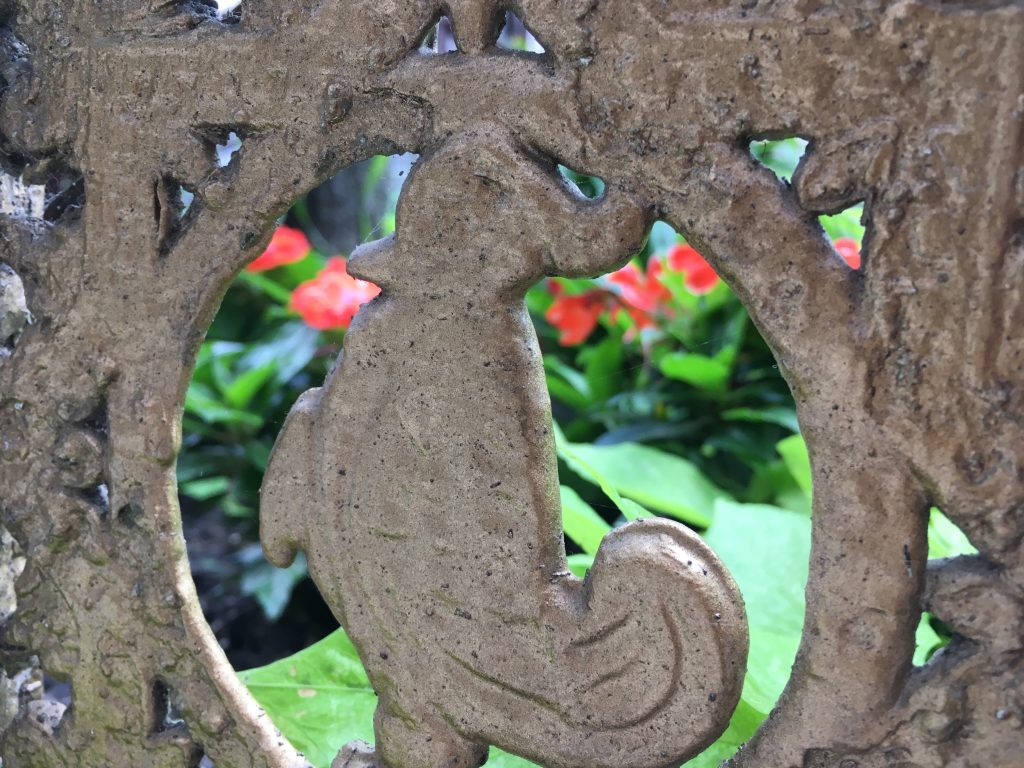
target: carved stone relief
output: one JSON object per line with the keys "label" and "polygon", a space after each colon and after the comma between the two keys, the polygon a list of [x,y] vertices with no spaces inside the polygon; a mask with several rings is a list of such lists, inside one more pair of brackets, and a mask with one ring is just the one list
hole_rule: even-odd
{"label": "carved stone relief", "polygon": [[305,393],[287,422],[263,483],[260,534],[272,563],[289,565],[295,545],[307,551],[312,575],[359,650],[380,698],[375,722],[378,752],[385,765],[479,765],[490,743],[552,766],[675,766],[719,736],[739,698],[748,647],[740,594],[717,558],[693,532],[671,520],[639,520],[607,536],[585,584],[570,573],[565,560],[553,432],[541,355],[524,300],[526,289],[545,275],[585,276],[614,270],[639,248],[647,228],[643,208],[617,188],[592,204],[560,181],[554,162],[543,167],[504,136],[481,128],[449,140],[413,171],[398,211],[402,230],[393,238],[359,248],[350,258],[349,271],[382,287],[384,298],[368,306],[347,334],[343,358],[324,387]]}
{"label": "carved stone relief", "polygon": [[[305,766],[240,685],[205,625],[188,571],[173,483],[181,404],[196,349],[231,277],[264,246],[277,215],[335,171],[378,152],[417,151],[423,162],[402,199],[396,239],[364,250],[352,265],[386,289],[353,330],[344,359],[320,393],[307,394],[290,420],[269,479],[266,544],[276,560],[303,546],[328,601],[353,632],[382,699],[376,758],[354,749],[339,759],[404,765],[476,762],[485,743],[499,743],[549,765],[666,765],[698,749],[725,725],[742,665],[745,637],[735,589],[707,550],[672,524],[642,523],[612,535],[586,587],[562,576],[550,438],[534,347],[517,302],[525,285],[545,274],[592,274],[618,265],[654,215],[681,229],[744,300],[791,384],[814,465],[814,527],[804,639],[791,682],[773,716],[734,761],[739,766],[1016,766],[1022,749],[1024,667],[1024,342],[1024,6],[1019,2],[764,0],[523,1],[511,4],[546,48],[543,56],[495,49],[503,2],[296,3],[245,0],[239,19],[218,22],[204,2],[2,3],[0,133],[4,172],[29,184],[59,177],[41,226],[3,219],[0,257],[22,284],[28,314],[0,364],[0,513],[26,564],[16,583],[17,609],[3,627],[3,665],[9,676],[32,665],[73,684],[73,705],[50,735],[21,716],[4,732],[0,753],[9,766],[196,766],[204,753],[218,766]],[[845,270],[814,217],[864,199],[870,228],[863,270]],[[651,639],[650,653],[616,678],[574,691],[563,671],[619,647],[613,631],[624,615],[623,629]],[[745,148],[752,137],[804,135],[812,144],[791,188],[754,163]],[[981,554],[927,567],[926,510],[934,502],[967,532]],[[923,607],[955,629],[954,643],[926,668],[912,668],[913,628]],[[594,204],[572,199],[549,172],[555,160],[610,181],[608,198]],[[443,9],[451,18],[458,52],[422,57],[417,45]],[[658,739],[639,740],[629,712],[599,696],[639,690]],[[410,541],[432,503],[463,524],[446,541]],[[439,299],[415,294],[408,283],[411,252],[429,257]],[[686,627],[717,660],[694,666],[671,628]],[[231,130],[245,141],[236,162],[218,167],[214,144]],[[347,528],[342,508],[372,504],[378,527]],[[413,547],[442,549],[435,561],[367,559]],[[349,416],[380,445],[352,456]],[[390,349],[420,344],[419,367],[402,372]],[[174,695],[183,724],[163,729],[160,701]],[[461,422],[485,423],[490,445],[469,444]],[[399,486],[433,479],[446,489],[436,497]],[[172,203],[181,187],[196,195],[186,217]],[[591,740],[580,735],[587,716],[601,723]],[[341,380],[361,397],[331,396]],[[440,737],[435,753],[421,748],[426,734]],[[470,574],[442,582],[441,568]],[[338,556],[350,539],[361,554]],[[292,479],[297,462],[314,476]]]}

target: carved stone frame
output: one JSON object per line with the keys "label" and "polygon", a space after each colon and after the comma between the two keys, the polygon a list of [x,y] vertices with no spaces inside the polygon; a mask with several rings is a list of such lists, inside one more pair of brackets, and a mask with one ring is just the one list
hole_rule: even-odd
{"label": "carved stone frame", "polygon": [[[449,1],[460,52],[426,59],[413,50],[443,6],[426,0],[301,4],[247,0],[237,25],[211,19],[203,2],[77,3],[18,0],[3,4],[4,88],[0,112],[5,167],[27,177],[81,179],[84,195],[43,228],[3,221],[0,259],[21,277],[34,321],[0,365],[0,513],[27,564],[16,585],[18,609],[3,629],[3,666],[12,675],[34,655],[45,670],[74,683],[74,705],[53,736],[20,718],[3,734],[2,757],[10,766],[192,766],[204,750],[219,766],[304,766],[259,710],[232,672],[201,614],[187,565],[173,483],[182,401],[197,347],[231,278],[267,241],[275,219],[298,197],[353,161],[399,149],[430,155],[452,137],[495,123],[538,153],[633,188],[642,201],[687,235],[742,298],[791,384],[814,467],[814,525],[804,638],[789,688],[736,766],[1014,766],[1019,759],[1024,721],[1024,386],[1024,280],[1024,7],[1018,2],[754,2],[526,0],[511,4],[547,49],[541,57],[494,51],[495,18],[506,4],[485,0]],[[814,217],[864,199],[869,223],[864,270],[851,274],[839,264]],[[749,159],[749,139],[787,135],[812,140],[791,189]],[[926,563],[927,509],[938,504],[969,536],[981,554],[931,566]],[[952,645],[925,668],[912,668],[913,629],[923,607],[957,631]],[[157,685],[181,698],[187,729],[157,733]],[[231,129],[245,140],[236,163],[217,171],[212,145]],[[180,221],[167,206],[166,189],[175,183],[197,192],[191,215]]]}

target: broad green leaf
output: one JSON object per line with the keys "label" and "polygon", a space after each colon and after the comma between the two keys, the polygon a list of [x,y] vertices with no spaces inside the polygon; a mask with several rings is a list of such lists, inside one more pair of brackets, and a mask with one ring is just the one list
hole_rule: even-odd
{"label": "broad green leaf", "polygon": [[537,765],[525,759],[505,752],[495,747],[490,747],[488,759],[485,765],[488,768],[537,768]]}
{"label": "broad green leaf", "polygon": [[810,505],[807,497],[794,479],[783,461],[779,459],[758,465],[755,469],[743,500],[748,503],[768,503],[807,515],[811,513]]}
{"label": "broad green leaf", "polygon": [[562,361],[557,356],[549,354],[544,356],[543,361],[546,370],[555,373],[568,383],[581,397],[584,402],[589,402],[592,398],[592,391],[585,375]]}
{"label": "broad green leaf", "polygon": [[659,365],[661,372],[666,376],[673,379],[683,381],[699,388],[712,391],[719,391],[723,389],[731,374],[731,366],[727,361],[691,353],[676,352],[668,354],[661,358]]}
{"label": "broad green leaf", "polygon": [[594,558],[593,555],[585,554],[577,554],[568,556],[567,560],[570,571],[579,578],[584,578],[588,570],[592,567]]}
{"label": "broad green leaf", "polygon": [[319,332],[299,321],[291,321],[281,326],[267,342],[251,346],[238,363],[245,369],[260,368],[270,363],[274,364],[274,382],[281,386],[291,381],[314,357],[319,343]]}
{"label": "broad green leaf", "polygon": [[230,478],[223,476],[216,476],[191,480],[180,485],[179,491],[183,494],[199,501],[204,501],[222,495],[227,492],[230,486]]}
{"label": "broad green leaf", "polygon": [[568,442],[558,425],[553,422],[553,427],[556,440],[556,449],[560,458],[581,477],[599,486],[608,498],[612,501],[627,520],[653,516],[650,512],[634,501],[621,496],[614,485],[599,472],[588,464],[586,460],[578,455],[575,450],[576,444]]}
{"label": "broad green leaf", "polygon": [[229,495],[220,500],[220,505],[224,512],[228,517],[250,519],[257,517],[257,510],[237,498],[233,495]]}
{"label": "broad green leaf", "polygon": [[622,389],[621,372],[624,351],[620,338],[609,336],[599,343],[584,345],[577,356],[577,363],[582,366],[591,395],[591,401],[606,400]]}
{"label": "broad green leaf", "polygon": [[791,474],[810,500],[812,493],[812,480],[810,460],[806,445],[802,436],[798,434],[786,438],[779,442],[776,447]]}
{"label": "broad green leaf", "polygon": [[811,535],[811,521],[806,515],[769,505],[741,504],[722,499],[716,502],[712,524],[704,538],[726,565],[741,590],[745,603],[751,639],[751,647],[743,696],[748,705],[760,712],[770,712],[788,680],[799,643],[804,620],[804,590],[807,577]]}
{"label": "broad green leaf", "polygon": [[739,748],[751,738],[763,720],[767,717],[766,713],[758,711],[741,698],[739,703],[731,718],[728,728],[715,742],[702,753],[684,764],[683,768],[716,768],[725,760],[734,755]]}
{"label": "broad green leaf", "polygon": [[924,666],[935,652],[948,644],[950,638],[944,638],[935,631],[931,624],[931,617],[929,613],[923,612],[915,634],[916,645],[913,660],[914,666]]}
{"label": "broad green leaf", "polygon": [[760,408],[741,407],[730,409],[722,412],[721,417],[726,420],[733,421],[772,423],[799,433],[799,426],[794,408],[786,406],[765,406]]}
{"label": "broad green leaf", "polygon": [[247,441],[243,449],[246,459],[256,468],[261,472],[265,471],[272,449],[272,442],[268,440],[262,441]]}
{"label": "broad green leaf", "polygon": [[210,394],[208,388],[194,385],[187,390],[185,402],[185,410],[197,416],[205,422],[211,424],[236,424],[259,428],[263,423],[262,417],[258,414],[236,409],[229,407]]}
{"label": "broad green leaf", "polygon": [[588,378],[552,354],[545,354],[544,359],[544,370],[548,384],[548,390],[553,398],[563,401],[567,406],[580,410],[586,409],[591,401],[590,384],[586,383]]}
{"label": "broad green leaf", "polygon": [[566,535],[570,538],[586,553],[592,555],[596,553],[602,539],[611,530],[611,526],[600,517],[594,509],[581,498],[575,490],[567,486],[560,486],[563,527]]}
{"label": "broad green leaf", "polygon": [[859,245],[864,238],[865,228],[862,223],[863,209],[863,204],[861,203],[844,210],[837,214],[819,216],[819,222],[833,241],[843,237],[853,238]]}
{"label": "broad green leaf", "polygon": [[978,550],[972,545],[962,530],[958,527],[938,509],[933,507],[930,512],[928,528],[928,559],[953,557],[963,555],[977,554]]}
{"label": "broad green leaf", "polygon": [[273,377],[277,367],[273,360],[262,366],[248,370],[242,373],[227,386],[223,393],[225,399],[230,406],[236,409],[244,409],[249,406],[255,394]]}
{"label": "broad green leaf", "polygon": [[264,294],[282,306],[287,306],[291,299],[291,292],[286,288],[280,285],[275,281],[261,273],[244,271],[238,274],[239,281],[250,286],[256,290]]}
{"label": "broad green leaf", "polygon": [[589,399],[580,393],[571,385],[550,371],[546,371],[546,382],[549,395],[552,400],[560,401],[566,405],[578,410],[585,409],[589,404]]}
{"label": "broad green leaf", "polygon": [[216,341],[210,344],[212,353],[209,367],[214,386],[218,393],[222,393],[229,387],[235,376],[234,369],[245,347],[242,343]]}
{"label": "broad green leaf", "polygon": [[[557,440],[559,455],[580,476],[600,486],[629,520],[642,510],[653,510],[702,528],[710,525],[712,508],[717,500],[728,496],[713,484],[692,464],[684,459],[648,446],[632,443],[626,443],[604,446],[566,442],[564,438]],[[623,501],[640,505],[640,510],[627,508]]]}
{"label": "broad green leaf", "polygon": [[283,735],[318,768],[327,768],[342,746],[355,738],[373,743],[373,715],[377,700],[354,646],[340,628],[323,640],[296,654],[266,666],[238,673],[240,677]]}

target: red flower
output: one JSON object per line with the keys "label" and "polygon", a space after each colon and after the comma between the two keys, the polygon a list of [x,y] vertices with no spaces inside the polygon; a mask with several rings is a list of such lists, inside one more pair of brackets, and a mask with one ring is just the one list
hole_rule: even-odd
{"label": "red flower", "polygon": [[246,267],[247,271],[254,272],[261,272],[299,261],[306,257],[311,250],[310,242],[302,231],[285,226],[279,226],[275,231],[269,244],[264,252]]}
{"label": "red flower", "polygon": [[616,286],[621,300],[630,307],[644,313],[654,312],[664,302],[672,297],[669,291],[659,280],[663,268],[660,260],[652,258],[648,263],[646,274],[630,262],[617,271],[608,275],[607,280]]}
{"label": "red flower", "polygon": [[851,238],[844,237],[834,241],[834,246],[836,250],[848,266],[853,270],[859,270],[861,266],[861,257],[860,248],[856,241]]}
{"label": "red flower", "polygon": [[373,284],[353,277],[347,273],[345,258],[333,257],[315,278],[298,286],[292,294],[291,308],[298,312],[306,323],[314,328],[322,330],[347,328],[361,305],[369,301],[380,292],[380,288]]}
{"label": "red flower", "polygon": [[576,345],[586,340],[596,327],[600,316],[607,306],[607,296],[603,291],[595,290],[576,295],[563,295],[558,283],[552,283],[552,291],[558,296],[545,313],[545,317],[549,323],[560,331],[559,343],[565,346]]}
{"label": "red flower", "polygon": [[684,273],[685,277],[684,281],[686,287],[690,292],[698,295],[705,294],[712,290],[718,282],[719,278],[711,266],[692,246],[685,244],[677,244],[670,249],[667,258],[668,265],[671,270]]}

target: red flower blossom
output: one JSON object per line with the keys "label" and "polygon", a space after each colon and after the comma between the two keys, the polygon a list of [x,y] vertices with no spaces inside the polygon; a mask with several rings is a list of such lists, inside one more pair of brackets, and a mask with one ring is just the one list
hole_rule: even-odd
{"label": "red flower blossom", "polygon": [[836,250],[848,266],[853,270],[859,270],[861,266],[861,255],[860,248],[856,241],[851,238],[844,237],[834,241],[834,246]]}
{"label": "red flower blossom", "polygon": [[631,262],[607,277],[608,281],[617,286],[620,298],[626,305],[643,313],[651,313],[658,309],[661,304],[671,298],[671,293],[660,281],[660,276],[663,270],[660,260],[652,258],[648,263],[646,274]]}
{"label": "red flower blossom", "polygon": [[545,313],[545,317],[549,323],[560,331],[559,343],[565,346],[576,345],[586,340],[596,327],[600,316],[607,308],[607,294],[599,290],[595,290],[576,295],[564,295],[560,285],[552,283],[551,290],[557,297]]}
{"label": "red flower blossom", "polygon": [[345,258],[333,257],[315,278],[299,285],[292,294],[291,308],[298,312],[307,324],[319,330],[340,329],[347,328],[361,305],[369,301],[380,292],[380,288],[373,284],[353,277],[347,273]]}
{"label": "red flower blossom", "polygon": [[246,267],[247,271],[254,272],[261,272],[299,261],[306,257],[311,250],[310,242],[302,231],[285,226],[279,226],[275,231],[270,242],[264,252]]}
{"label": "red flower blossom", "polygon": [[720,279],[709,263],[691,246],[687,244],[677,244],[670,249],[667,258],[668,266],[671,270],[684,273],[685,277],[684,282],[687,289],[692,293],[699,295],[705,294],[712,290]]}

